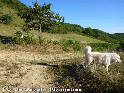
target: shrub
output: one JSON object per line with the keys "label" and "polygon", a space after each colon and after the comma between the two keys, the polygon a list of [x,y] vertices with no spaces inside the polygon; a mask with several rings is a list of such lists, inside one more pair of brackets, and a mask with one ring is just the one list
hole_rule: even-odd
{"label": "shrub", "polygon": [[114,44],[104,43],[90,43],[89,45],[95,50],[99,51],[108,50],[116,50],[116,49],[118,45]]}
{"label": "shrub", "polygon": [[32,35],[28,34],[25,36],[24,37],[24,42],[27,44],[35,44],[35,40],[33,39],[33,35],[31,34]]}
{"label": "shrub", "polygon": [[62,40],[61,43],[63,46],[63,50],[65,51],[69,51],[70,47],[71,48],[75,51],[80,51],[81,50],[81,46],[79,41],[69,40]]}
{"label": "shrub", "polygon": [[13,20],[12,15],[6,14],[4,14],[0,16],[0,22],[4,24],[8,24]]}
{"label": "shrub", "polygon": [[72,40],[62,40],[62,44],[65,46],[70,46],[74,44],[74,41]]}
{"label": "shrub", "polygon": [[46,32],[53,33],[66,34],[69,32],[65,29],[58,27],[52,27],[52,28],[46,31]]}
{"label": "shrub", "polygon": [[13,37],[13,44],[34,44],[35,42],[34,38],[33,40],[33,35],[28,33],[29,34],[27,34],[22,38],[21,36],[24,34],[20,31],[17,31]]}
{"label": "shrub", "polygon": [[75,41],[73,45],[74,52],[75,51],[80,51],[81,50],[81,46],[79,41]]}
{"label": "shrub", "polygon": [[56,45],[60,44],[61,43],[57,41],[53,41],[53,44]]}
{"label": "shrub", "polygon": [[124,41],[121,41],[120,44],[120,49],[124,51]]}
{"label": "shrub", "polygon": [[14,36],[12,38],[12,44],[22,44],[23,42],[23,38],[21,38],[22,32],[20,31],[16,31],[18,32],[14,33]]}

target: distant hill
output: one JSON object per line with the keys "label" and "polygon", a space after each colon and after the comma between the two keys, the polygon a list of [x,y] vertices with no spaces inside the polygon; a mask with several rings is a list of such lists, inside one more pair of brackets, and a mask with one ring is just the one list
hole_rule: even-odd
{"label": "distant hill", "polygon": [[116,33],[113,35],[117,35],[121,37],[124,37],[124,33]]}
{"label": "distant hill", "polygon": [[111,35],[113,35],[113,36],[121,42],[121,41],[124,42],[124,33],[116,33]]}
{"label": "distant hill", "polygon": [[95,38],[101,40],[111,43],[119,43],[121,39],[122,41],[123,39],[123,35],[115,34],[110,34],[98,29],[93,29],[89,27],[87,28],[81,27],[80,25],[67,23],[64,23],[62,24],[57,27],[53,27],[51,31],[50,29],[50,32],[55,33],[66,33],[70,32],[77,33],[78,34],[87,36]]}

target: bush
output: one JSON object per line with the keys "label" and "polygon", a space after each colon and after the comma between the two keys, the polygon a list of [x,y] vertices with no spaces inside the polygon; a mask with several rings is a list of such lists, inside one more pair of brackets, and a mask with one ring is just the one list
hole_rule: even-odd
{"label": "bush", "polygon": [[24,40],[26,44],[35,44],[35,40],[33,39],[33,35],[26,34],[28,35],[24,36]]}
{"label": "bush", "polygon": [[63,38],[62,43],[64,46],[72,46],[74,44],[73,40],[64,40]]}
{"label": "bush", "polygon": [[4,14],[0,16],[0,22],[4,24],[9,24],[11,22],[13,18],[12,19],[12,15],[6,14]]}
{"label": "bush", "polygon": [[61,43],[63,46],[63,50],[65,51],[69,51],[70,47],[71,48],[75,51],[80,51],[81,50],[81,46],[79,41],[67,40],[62,40]]}
{"label": "bush", "polygon": [[81,46],[79,41],[75,41],[73,47],[74,51],[80,51],[81,50]]}
{"label": "bush", "polygon": [[121,41],[120,44],[120,49],[124,51],[124,41]]}
{"label": "bush", "polygon": [[103,43],[91,43],[89,44],[94,50],[98,51],[109,50],[117,50],[115,49],[119,46],[115,44]]}
{"label": "bush", "polygon": [[32,34],[28,34],[23,37],[20,37],[24,34],[20,31],[17,31],[13,37],[13,44],[35,44],[35,40],[33,39],[33,35]]}
{"label": "bush", "polygon": [[45,32],[54,33],[52,34],[56,33],[63,34],[67,34],[69,32],[67,30],[60,27],[50,27],[52,28],[48,30]]}

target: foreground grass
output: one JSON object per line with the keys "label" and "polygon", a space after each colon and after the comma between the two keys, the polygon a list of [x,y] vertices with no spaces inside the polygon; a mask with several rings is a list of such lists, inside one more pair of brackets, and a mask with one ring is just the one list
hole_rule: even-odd
{"label": "foreground grass", "polygon": [[[79,93],[123,93],[124,89],[124,55],[122,54],[121,53],[122,63],[118,64],[112,64],[109,68],[109,72],[107,73],[104,69],[104,68],[99,67],[94,71],[92,71],[89,69],[88,68],[86,69],[83,68],[83,65],[81,65],[81,60],[77,60],[68,62],[72,64],[62,64],[57,66],[53,66],[49,68],[51,74],[51,72],[56,76],[55,80],[56,84],[55,82],[56,87],[60,88],[71,89],[71,88],[78,89],[82,89],[82,92]],[[66,61],[67,62],[70,60]],[[75,91],[74,93],[76,93]]]}

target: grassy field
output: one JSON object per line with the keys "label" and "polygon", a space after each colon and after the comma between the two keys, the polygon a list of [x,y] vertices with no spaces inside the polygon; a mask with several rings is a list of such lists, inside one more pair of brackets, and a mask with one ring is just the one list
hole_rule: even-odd
{"label": "grassy field", "polygon": [[[42,37],[46,39],[55,41],[68,40],[80,41],[82,43],[105,43],[105,41],[103,41],[96,39],[86,36],[84,36],[72,33],[68,34],[54,34],[43,32],[42,35]],[[0,24],[0,35],[5,36],[13,36],[16,31],[20,31],[23,30],[19,27],[12,26],[8,25]],[[31,32],[36,40],[37,38],[38,40],[38,35],[39,35],[38,31],[31,31]]]}
{"label": "grassy field", "polygon": [[84,36],[72,33],[68,34],[53,34],[47,33],[43,33],[43,37],[49,39],[57,41],[63,40],[66,39],[64,40],[69,40],[80,41],[82,43],[104,43],[106,42],[96,39],[86,36]]}

